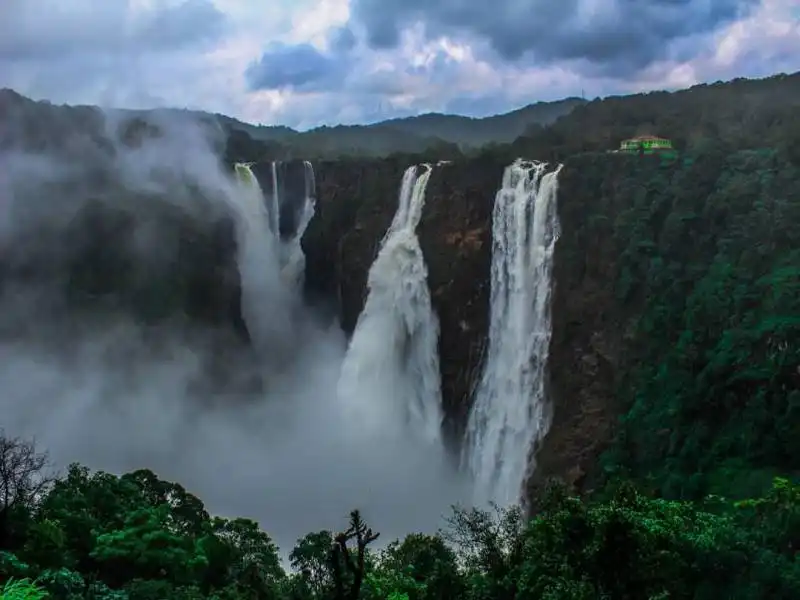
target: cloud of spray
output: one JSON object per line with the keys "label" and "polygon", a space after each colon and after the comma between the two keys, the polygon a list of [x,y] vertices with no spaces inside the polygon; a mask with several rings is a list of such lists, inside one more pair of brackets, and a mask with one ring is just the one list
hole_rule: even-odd
{"label": "cloud of spray", "polygon": [[[338,327],[319,323],[272,276],[260,291],[262,316],[286,314],[286,302],[293,302],[291,327],[285,339],[272,339],[270,355],[248,362],[234,346],[220,346],[214,332],[170,323],[146,326],[123,314],[87,319],[74,317],[64,306],[61,287],[39,279],[0,283],[0,412],[3,426],[10,435],[33,436],[61,467],[73,461],[117,473],[136,468],[151,468],[161,477],[181,483],[200,497],[216,515],[255,517],[286,551],[306,532],[343,526],[349,510],[358,507],[387,540],[438,526],[449,505],[462,497],[461,485],[439,459],[411,440],[388,438],[340,409],[335,392],[346,343]],[[126,149],[115,136],[115,117],[109,112],[105,137],[114,148],[101,159],[104,171],[56,151],[34,154],[6,149],[0,156],[0,246],[58,264],[60,248],[42,248],[44,238],[36,233],[65,227],[90,197],[118,206],[140,196],[179,206],[201,217],[239,210],[241,189],[219,167],[203,127],[171,118],[159,123],[164,135]],[[244,379],[256,372],[265,379],[264,393],[246,402],[203,384],[210,363],[229,361]],[[140,235],[134,252],[174,261],[156,235]],[[274,257],[266,256],[262,269],[276,269]]]}

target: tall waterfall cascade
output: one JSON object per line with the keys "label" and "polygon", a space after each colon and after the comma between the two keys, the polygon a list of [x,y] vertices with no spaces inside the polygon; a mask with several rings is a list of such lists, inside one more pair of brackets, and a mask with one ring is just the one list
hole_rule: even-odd
{"label": "tall waterfall cascade", "polygon": [[278,162],[271,162],[271,188],[268,193],[263,190],[249,163],[236,163],[235,168],[237,178],[244,188],[246,213],[244,226],[252,231],[259,230],[263,239],[270,238],[272,243],[282,279],[297,285],[301,283],[305,268],[305,259],[301,246],[302,237],[315,213],[316,195],[316,188],[313,166],[309,161],[303,161],[305,191],[301,207],[297,211],[295,227],[291,234],[285,239],[280,236],[282,206],[287,199],[282,197]]}
{"label": "tall waterfall cascade", "polygon": [[[300,243],[303,234],[314,213],[314,176],[312,164],[304,162],[305,192],[297,226],[289,239],[281,239],[280,232],[281,199],[279,192],[276,163],[272,163],[273,180],[271,193],[265,193],[252,169],[252,164],[236,163],[235,174],[239,184],[235,200],[238,217],[236,226],[239,268],[242,290],[242,315],[255,346],[264,351],[291,336],[292,308],[292,296],[299,292],[304,271],[305,259]],[[266,299],[271,299],[269,306],[264,304]]]}
{"label": "tall waterfall cascade", "polygon": [[424,205],[426,188],[432,172],[432,165],[408,167],[402,179],[398,206],[392,222],[381,242],[378,254],[368,273],[368,295],[345,356],[337,391],[339,399],[352,412],[354,420],[383,435],[410,433],[425,442],[441,447],[442,408],[438,348],[439,322],[432,308],[427,281],[427,269],[416,233]]}
{"label": "tall waterfall cascade", "polygon": [[[301,245],[302,238],[309,224],[315,213],[316,197],[316,187],[315,176],[312,164],[308,161],[303,161],[305,191],[302,205],[299,211],[294,232],[281,246],[282,250],[281,262],[282,266],[282,277],[297,286],[301,286],[305,272],[305,257]],[[275,209],[280,215],[280,200],[274,203]],[[280,219],[275,221],[276,232],[280,230]]]}
{"label": "tall waterfall cascade", "polygon": [[278,175],[278,164],[276,161],[272,161],[271,165],[272,179],[272,187],[271,194],[268,196],[269,200],[269,207],[268,211],[270,228],[275,236],[279,236],[280,216],[280,197]]}
{"label": "tall waterfall cascade", "polygon": [[518,160],[505,169],[501,188],[496,195],[493,213],[493,241],[491,275],[490,319],[488,352],[468,421],[466,437],[462,452],[462,464],[472,477],[476,504],[485,505],[491,502],[504,506],[519,503],[526,480],[534,467],[531,455],[548,431],[551,423],[551,409],[546,396],[545,378],[551,333],[551,302],[553,254],[559,231],[557,212],[558,175],[562,165],[547,173],[547,163]]}

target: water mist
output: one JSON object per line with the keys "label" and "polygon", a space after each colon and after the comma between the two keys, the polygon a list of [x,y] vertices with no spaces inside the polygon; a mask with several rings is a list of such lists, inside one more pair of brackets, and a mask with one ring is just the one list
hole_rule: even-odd
{"label": "water mist", "polygon": [[[0,288],[0,412],[7,434],[35,438],[61,469],[73,461],[114,473],[145,467],[195,493],[215,515],[253,517],[288,552],[297,538],[311,531],[342,527],[350,510],[358,507],[387,541],[412,531],[435,531],[450,505],[462,499],[460,483],[431,459],[430,447],[418,438],[438,439],[438,367],[435,352],[436,329],[426,289],[413,289],[424,284],[424,262],[407,226],[400,227],[395,241],[384,240],[397,271],[372,278],[374,289],[399,284],[391,279],[402,273],[410,287],[399,311],[393,298],[373,299],[362,322],[377,320],[388,327],[361,327],[348,355],[349,364],[360,363],[359,350],[392,348],[403,374],[392,377],[417,392],[398,414],[398,421],[381,420],[375,427],[350,409],[386,401],[384,392],[351,382],[349,396],[341,400],[335,391],[349,387],[342,365],[348,345],[338,326],[328,327],[303,305],[296,274],[303,271],[299,239],[313,212],[313,168],[306,164],[307,196],[293,235],[279,239],[280,188],[272,182],[259,184],[251,169],[240,165],[234,178],[220,168],[219,159],[196,124],[164,117],[160,136],[145,137],[135,149],[115,139],[116,123],[109,123],[103,145],[93,149],[105,168],[102,179],[85,152],[63,155],[46,150],[32,156],[22,138],[0,149],[0,190],[8,208],[0,214],[1,246],[42,262],[42,273],[53,281],[23,279]],[[192,218],[212,224],[222,217],[234,219],[244,318],[259,355],[228,341],[232,333],[181,319],[146,325],[112,305],[102,323],[91,311],[82,310],[80,323],[66,303],[59,257],[66,249],[51,241],[91,199],[101,198],[110,207],[129,214],[144,209],[129,200],[131,191],[147,195],[149,202],[177,205]],[[209,364],[224,364],[248,382],[253,372],[266,382],[259,390],[233,393],[205,384]],[[158,235],[140,235],[136,251],[157,264],[179,264],[186,249]],[[421,176],[417,195],[403,194],[410,221],[418,220],[427,175]],[[406,337],[395,332],[409,318]],[[80,136],[81,143],[92,144],[91,136]]]}

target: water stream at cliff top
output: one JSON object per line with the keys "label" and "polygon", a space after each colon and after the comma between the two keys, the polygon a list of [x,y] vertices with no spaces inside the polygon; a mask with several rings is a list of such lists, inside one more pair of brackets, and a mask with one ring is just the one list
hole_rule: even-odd
{"label": "water stream at cliff top", "polygon": [[352,411],[353,417],[372,431],[402,435],[410,432],[412,436],[436,446],[441,446],[442,409],[438,349],[439,323],[432,307],[427,281],[427,267],[415,232],[425,203],[425,192],[433,167],[423,164],[421,174],[416,166],[409,167],[403,175],[398,207],[391,224],[381,243],[379,252],[369,271],[367,299],[346,353],[338,388],[338,395]]}
{"label": "water stream at cliff top", "polygon": [[556,203],[559,167],[548,173],[545,163],[518,160],[505,169],[501,188],[496,195],[493,213],[493,237],[489,341],[488,354],[468,422],[466,438],[462,454],[462,463],[474,480],[474,502],[480,506],[492,502],[504,507],[520,502],[524,483],[534,467],[531,452],[547,433],[551,420],[551,410],[546,398],[545,379],[551,332],[551,301],[553,253],[559,233]]}

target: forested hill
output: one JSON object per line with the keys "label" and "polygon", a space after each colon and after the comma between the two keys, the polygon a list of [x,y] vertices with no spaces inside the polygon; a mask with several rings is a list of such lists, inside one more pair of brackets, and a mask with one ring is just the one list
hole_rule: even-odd
{"label": "forested hill", "polygon": [[[250,519],[213,518],[197,495],[146,470],[113,476],[74,465],[55,482],[45,478],[43,449],[9,431],[0,435],[0,599],[111,600],[624,600],[794,600],[800,597],[800,237],[800,73],[589,102],[545,127],[534,127],[511,144],[488,147],[434,171],[418,236],[428,265],[432,300],[441,320],[440,352],[449,419],[469,402],[468,360],[486,338],[491,224],[489,211],[503,168],[516,157],[564,160],[557,199],[562,230],[554,262],[553,333],[549,360],[554,411],[553,425],[538,454],[535,476],[564,482],[530,486],[534,516],[456,510],[440,535],[410,534],[379,551],[374,535],[387,525],[346,516],[300,538],[290,552],[291,573],[283,569],[273,539]],[[177,238],[160,255],[168,267],[155,274],[150,262],[133,263],[120,240],[137,230],[123,210],[116,227],[97,227],[116,220],[91,211],[70,237],[46,244],[61,262],[35,256],[20,271],[23,278],[52,276],[53,265],[67,264],[55,281],[68,285],[76,302],[127,296],[154,321],[172,309],[224,326],[230,306],[238,310],[232,235],[222,226],[176,232],[183,216],[144,207],[147,222],[156,222],[155,239]],[[422,154],[316,161],[318,211],[303,240],[307,260],[306,280],[334,293],[352,316],[360,311],[368,269],[396,206],[396,188],[405,166],[460,151],[441,145]],[[85,163],[120,145],[115,138],[86,142],[103,125],[90,108],[49,108],[6,94],[24,116],[13,121],[29,152],[54,147]],[[670,137],[679,151],[677,160],[609,153],[627,136],[646,133]],[[288,151],[280,142],[262,143],[243,133],[227,139],[226,160],[256,160]],[[146,144],[147,122],[123,127],[123,143]],[[49,188],[60,202],[87,192],[82,185]],[[106,196],[125,193],[103,175]],[[0,150],[6,147],[10,128],[0,126]],[[12,114],[0,100],[0,125]],[[45,231],[24,238],[41,241]]]}
{"label": "forested hill", "polygon": [[[584,103],[580,98],[569,98],[560,101],[535,103],[508,113],[481,118],[442,114],[429,114],[362,125],[321,127],[302,132],[283,126],[253,125],[225,115],[179,109],[123,110],[116,111],[126,118],[149,120],[163,116],[194,117],[206,122],[217,122],[245,147],[253,143],[249,140],[265,144],[270,155],[280,159],[298,155],[305,158],[333,158],[343,156],[379,157],[396,152],[416,153],[432,147],[449,147],[451,151],[465,150],[491,143],[509,143],[534,124],[547,125]],[[29,112],[62,112],[65,117],[70,112],[76,115],[90,111],[90,107],[58,107],[45,102],[34,102],[8,89],[2,89],[0,93],[0,116],[3,104],[26,104]]]}
{"label": "forested hill", "polygon": [[314,148],[325,148],[324,156],[336,156],[340,154],[378,156],[400,151],[405,152],[420,151],[433,144],[449,143],[457,145],[463,149],[473,148],[491,143],[510,143],[532,125],[547,125],[586,102],[578,98],[568,98],[553,102],[538,102],[507,113],[481,118],[474,118],[456,115],[433,113],[398,119],[383,121],[368,125],[321,127],[304,132],[297,132],[288,128],[249,125],[230,118],[220,116],[223,123],[235,130],[244,131],[256,140],[286,143],[300,155],[307,156],[319,151]]}
{"label": "forested hill", "polygon": [[[800,73],[790,75],[784,74],[758,80],[737,79],[732,81],[698,85],[676,92],[655,92],[598,99],[588,102],[575,98],[549,103],[537,103],[509,113],[478,119],[452,115],[430,114],[360,126],[321,127],[301,133],[288,127],[247,124],[227,116],[168,109],[156,111],[118,111],[130,118],[146,119],[155,113],[199,116],[206,122],[218,121],[229,134],[229,159],[323,159],[345,157],[380,157],[396,153],[415,154],[428,152],[438,158],[455,158],[465,153],[472,154],[481,146],[492,145],[492,152],[563,159],[575,153],[613,149],[625,138],[641,134],[667,135],[680,150],[709,139],[738,145],[751,142],[741,137],[760,130],[762,144],[786,143],[798,126],[791,109],[800,106]],[[10,90],[0,90],[0,119],[5,104],[25,105],[26,113],[60,115],[62,122],[87,120],[91,107],[59,107],[31,101]]]}
{"label": "forested hill", "polygon": [[535,103],[507,113],[481,118],[474,118],[455,115],[432,113],[401,119],[392,119],[365,127],[374,132],[387,131],[397,131],[422,136],[432,136],[447,142],[455,143],[465,148],[481,146],[492,143],[510,143],[533,125],[548,125],[560,117],[568,114],[577,107],[585,103],[583,99],[573,97],[558,101]]}
{"label": "forested hill", "polygon": [[580,152],[602,151],[618,148],[621,139],[644,134],[659,135],[670,138],[678,150],[685,150],[698,144],[719,143],[739,147],[779,146],[791,152],[800,152],[796,141],[800,133],[800,72],[789,75],[782,74],[759,80],[737,79],[732,81],[698,85],[675,92],[656,92],[607,98],[586,103],[549,126],[532,125],[509,149],[509,154],[563,159]]}
{"label": "forested hill", "polygon": [[[616,149],[624,138],[651,133],[668,137],[679,151],[707,143],[728,144],[734,147],[779,146],[791,154],[800,152],[800,146],[789,141],[798,136],[800,105],[800,72],[753,80],[744,79],[700,85],[674,92],[654,92],[598,99],[588,102],[569,98],[562,103],[537,104],[513,113],[472,121],[470,134],[484,143],[483,149],[495,158],[503,157],[509,162],[520,155],[562,161],[575,154]],[[303,157],[308,158],[335,158],[349,156],[381,156],[392,153],[421,154],[432,159],[449,159],[480,154],[481,148],[457,146],[455,134],[426,125],[437,121],[442,128],[469,120],[462,117],[439,115],[422,115],[413,119],[393,121],[362,128],[345,127],[323,128],[303,135],[309,144],[297,140],[290,143],[285,132],[273,135],[269,144],[259,141],[242,131],[236,131],[230,140],[228,158],[235,159]],[[526,117],[526,111],[538,115],[511,144],[497,144],[495,140],[510,134]],[[402,125],[405,132],[363,138],[362,132]],[[442,131],[437,138],[427,138],[421,144],[417,132]],[[494,130],[497,138],[481,137],[484,128]],[[555,119],[557,113],[567,106],[571,107]]]}

